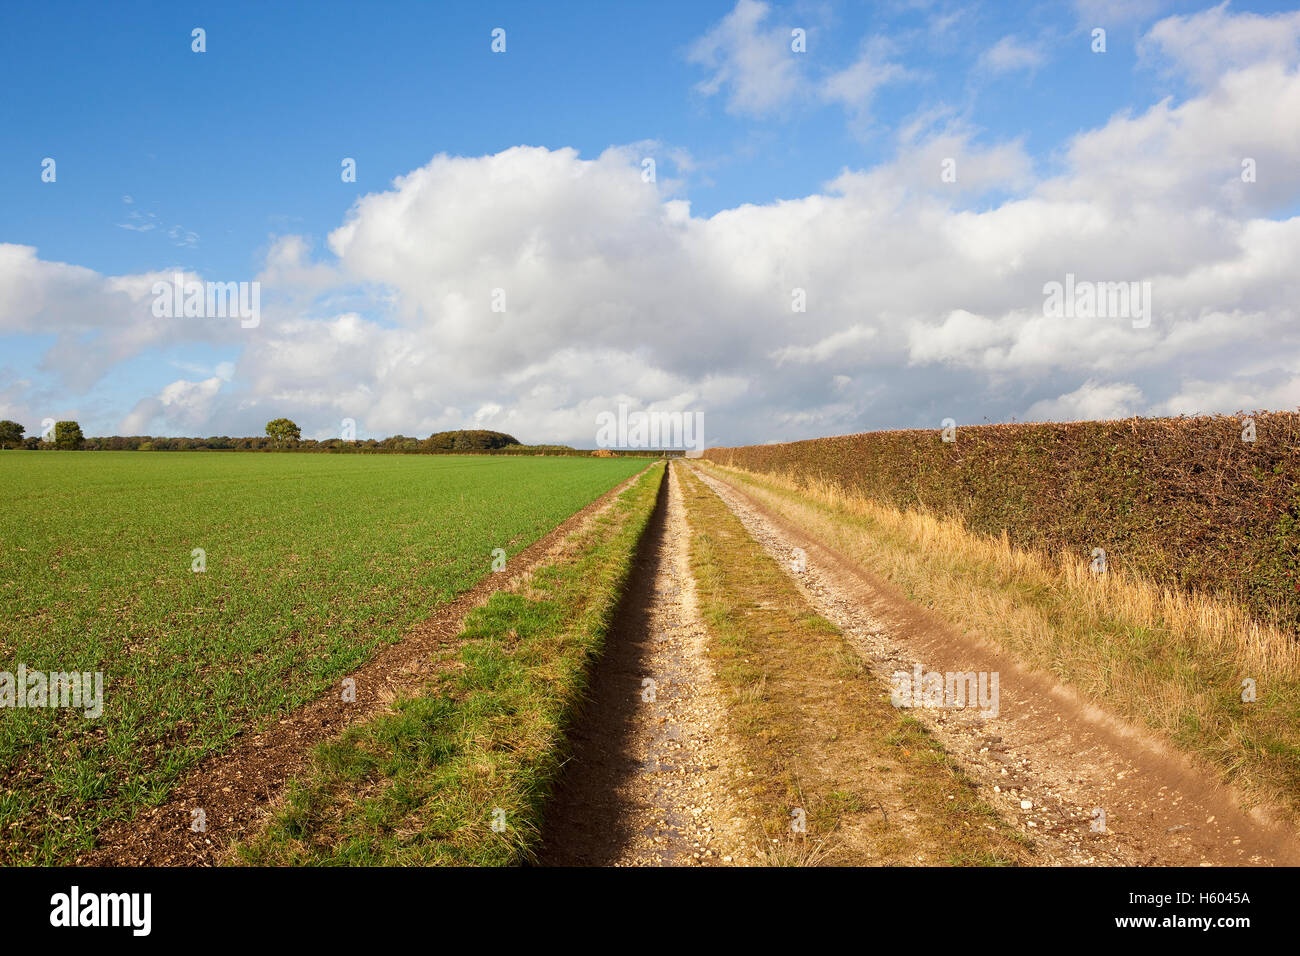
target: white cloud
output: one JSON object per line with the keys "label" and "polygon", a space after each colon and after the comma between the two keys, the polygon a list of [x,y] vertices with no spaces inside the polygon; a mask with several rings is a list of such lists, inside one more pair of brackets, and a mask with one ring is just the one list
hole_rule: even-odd
{"label": "white cloud", "polygon": [[913,75],[898,63],[891,60],[889,45],[878,39],[865,46],[858,58],[852,65],[825,78],[820,85],[820,92],[823,99],[841,104],[852,113],[859,114],[865,113],[880,88],[888,84],[908,79]]}
{"label": "white cloud", "polygon": [[1228,1],[1215,7],[1189,15],[1170,16],[1155,24],[1139,43],[1139,55],[1145,61],[1163,64],[1171,71],[1183,74],[1202,87],[1210,87],[1230,71],[1246,69],[1268,63],[1294,63],[1300,43],[1300,11],[1283,12],[1270,15],[1230,11]]}
{"label": "white cloud", "polygon": [[[145,213],[132,209],[127,214],[127,222],[117,224],[119,228],[131,231],[146,232],[157,228],[157,216],[153,213]],[[128,204],[132,201],[127,196],[125,200]]]}
{"label": "white cloud", "polygon": [[1183,382],[1179,392],[1155,407],[1157,412],[1167,414],[1179,414],[1186,408],[1214,408],[1225,413],[1260,410],[1300,410],[1300,374],[1268,375],[1269,380],[1237,375],[1218,381],[1190,380]]}
{"label": "white cloud", "polygon": [[181,433],[189,436],[206,435],[215,399],[224,384],[222,377],[214,377],[201,381],[177,380],[164,387],[158,395],[142,399],[121,423],[118,432],[125,435]]}
{"label": "white cloud", "polygon": [[778,367],[788,362],[801,364],[824,363],[832,361],[848,361],[856,364],[864,353],[863,347],[868,345],[878,332],[873,328],[856,325],[842,331],[834,333],[809,346],[786,346],[770,353]]}
{"label": "white cloud", "polygon": [[1132,416],[1142,405],[1142,391],[1131,383],[1114,383],[1102,384],[1090,379],[1077,389],[1052,400],[1039,401],[1030,407],[1026,415],[1027,421],[1054,421],[1113,420]]}
{"label": "white cloud", "polygon": [[728,112],[759,117],[782,113],[793,104],[815,100],[838,104],[858,120],[866,117],[873,99],[883,86],[916,78],[913,73],[894,60],[894,44],[881,35],[865,38],[855,61],[839,69],[822,63],[815,78],[804,65],[811,54],[794,52],[792,31],[797,27],[805,31],[805,43],[812,44],[816,29],[805,20],[795,23],[770,21],[771,6],[759,0],[738,0],[734,9],[687,49],[687,61],[709,70],[709,76],[694,87],[705,96],[724,95]]}
{"label": "white cloud", "polygon": [[[1294,56],[1231,69],[1193,98],[1120,114],[1064,144],[1058,174],[1039,180],[1020,142],[983,142],[980,131],[939,111],[919,116],[897,134],[892,159],[864,171],[846,170],[812,196],[695,215],[675,184],[641,180],[640,149],[621,148],[585,160],[575,150],[518,147],[481,157],[439,157],[356,202],[321,252],[296,235],[277,238],[266,257],[263,321],[257,329],[151,317],[149,289],[160,273],[114,277],[39,258],[31,247],[0,245],[0,333],[55,337],[42,366],[63,388],[51,394],[27,372],[0,379],[5,408],[63,407],[125,359],[198,344],[239,351],[233,370],[197,361],[185,378],[139,400],[122,430],[257,434],[267,419],[285,414],[321,438],[352,417],[363,434],[416,434],[486,423],[529,441],[593,442],[597,414],[619,405],[704,411],[710,441],[758,441],[937,421],[1229,411],[1257,403],[1294,406],[1300,355],[1300,218],[1274,219],[1300,196],[1300,80]],[[1043,314],[1043,285],[1070,273],[1085,281],[1150,281],[1154,308],[1148,329],[1122,319],[1052,319]],[[1236,175],[1241,155],[1259,157],[1260,180],[1247,185]],[[737,9],[757,31],[766,11],[742,2]],[[941,162],[956,158],[957,182],[940,180]],[[807,312],[790,309],[795,288],[806,291]],[[495,289],[504,291],[506,311],[492,311]]]}
{"label": "white cloud", "polygon": [[801,54],[793,52],[791,31],[796,25],[776,25],[768,23],[769,5],[758,0],[739,0],[732,11],[689,48],[687,60],[711,71],[710,77],[697,85],[697,90],[708,97],[725,92],[728,111],[736,113],[760,115],[780,110],[800,93],[806,82],[800,71]]}
{"label": "white cloud", "polygon": [[176,246],[191,248],[197,246],[200,236],[197,234],[178,225],[171,227],[168,232],[168,235]]}
{"label": "white cloud", "polygon": [[1002,73],[1020,70],[1035,70],[1045,62],[1044,54],[1038,48],[1023,43],[1013,36],[1005,36],[981,54],[980,65],[995,73]]}
{"label": "white cloud", "polygon": [[1075,0],[1074,4],[1080,25],[1087,27],[1111,27],[1129,23],[1148,20],[1170,5],[1171,0]]}
{"label": "white cloud", "polygon": [[[196,342],[215,345],[235,345],[248,339],[237,320],[164,318],[153,315],[154,283],[172,281],[179,270],[109,277],[82,267],[40,259],[34,247],[0,243],[0,334],[54,336],[56,340],[42,360],[41,367],[75,392],[87,390],[118,364],[150,350]],[[193,273],[180,272],[183,282],[199,279]]]}
{"label": "white cloud", "polygon": [[916,323],[909,331],[909,360],[915,364],[961,360],[1008,342],[1009,325],[957,308],[951,312],[943,322],[935,325]]}

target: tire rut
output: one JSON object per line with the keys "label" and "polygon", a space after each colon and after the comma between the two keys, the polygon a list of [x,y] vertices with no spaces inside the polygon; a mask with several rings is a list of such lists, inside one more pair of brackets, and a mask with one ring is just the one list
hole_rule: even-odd
{"label": "tire rut", "polygon": [[689,561],[690,531],[674,464],[667,470],[655,511],[635,560],[632,576],[600,659],[594,666],[586,706],[570,734],[571,754],[547,810],[540,865],[665,866],[730,865],[754,861],[756,852],[745,837],[746,823],[733,796],[743,782],[740,762],[725,734],[725,711],[706,652],[706,633],[699,617]]}

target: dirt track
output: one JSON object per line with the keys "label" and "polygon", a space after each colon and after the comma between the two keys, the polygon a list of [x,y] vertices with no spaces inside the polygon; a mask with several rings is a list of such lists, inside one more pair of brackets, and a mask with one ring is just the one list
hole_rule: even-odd
{"label": "dirt track", "polygon": [[704,651],[705,632],[697,613],[694,583],[689,570],[689,529],[675,469],[670,468],[660,491],[660,500],[637,556],[629,589],[621,604],[603,656],[594,670],[588,703],[571,737],[574,749],[548,811],[539,861],[544,865],[727,865],[749,862],[756,853],[743,836],[745,826],[732,797],[741,782],[722,724],[723,710]]}
{"label": "dirt track", "polygon": [[[997,716],[984,718],[968,710],[914,710],[985,792],[985,797],[1031,834],[1045,865],[1295,865],[1300,859],[1294,837],[1241,812],[1231,795],[1151,738],[1090,706],[1047,676],[1030,672],[1000,650],[963,635],[839,553],[821,543],[713,472],[698,467],[695,472],[726,501],[748,530],[788,570],[793,548],[806,550],[807,571],[793,575],[812,605],[851,637],[859,651],[883,680],[920,662],[927,671],[1000,672],[1000,707]],[[1096,809],[1104,810],[1104,831],[1095,829]]]}
{"label": "dirt track", "polygon": [[[983,797],[1034,840],[1036,862],[1048,865],[1295,865],[1300,859],[1295,838],[1240,811],[1231,795],[1146,735],[1086,704],[1047,675],[1031,673],[998,649],[962,634],[710,470],[694,469],[791,576],[814,609],[840,627],[882,682],[919,662],[928,671],[979,671],[1001,674],[999,714],[984,718],[969,710],[914,710],[980,788]],[[680,462],[669,469],[605,652],[593,673],[590,699],[572,736],[573,752],[547,813],[539,862],[543,865],[745,865],[762,861],[744,804],[746,787],[706,650],[707,634],[699,618],[689,558],[690,530],[676,470],[690,465]],[[383,708],[394,696],[425,682],[458,634],[465,613],[559,548],[569,533],[609,504],[616,488],[511,561],[511,573],[488,578],[354,674],[359,702],[344,705],[334,691],[202,766],[178,786],[166,804],[101,835],[99,848],[77,862],[102,865],[213,865],[226,845],[255,828],[314,743]],[[192,832],[190,811],[199,806],[207,812],[208,832]],[[796,546],[807,553],[806,571],[791,572],[789,556]],[[1095,827],[1095,808],[1105,810],[1105,829]]]}

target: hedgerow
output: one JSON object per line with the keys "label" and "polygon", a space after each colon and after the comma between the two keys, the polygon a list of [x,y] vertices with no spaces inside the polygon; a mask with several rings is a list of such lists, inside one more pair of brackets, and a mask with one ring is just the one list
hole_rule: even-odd
{"label": "hedgerow", "polygon": [[1007,424],[959,427],[948,442],[940,429],[884,431],[781,444],[708,450],[706,457],[718,463],[805,481],[816,478],[897,507],[961,517],[970,530],[997,536],[1005,531],[1014,545],[1089,557],[1097,547],[1105,550],[1107,562],[1169,585],[1231,597],[1264,619],[1294,627],[1300,617],[1300,413],[1255,413],[1252,442],[1244,416],[1179,417],[1056,424]]}

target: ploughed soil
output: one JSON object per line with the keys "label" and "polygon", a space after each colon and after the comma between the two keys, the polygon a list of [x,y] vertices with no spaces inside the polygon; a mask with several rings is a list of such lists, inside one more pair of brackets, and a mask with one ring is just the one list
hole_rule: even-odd
{"label": "ploughed soil", "polygon": [[[289,780],[306,766],[312,747],[339,734],[349,725],[381,712],[400,696],[418,691],[457,648],[465,616],[497,591],[506,588],[563,547],[564,539],[613,503],[613,499],[635,479],[625,481],[573,515],[510,560],[505,572],[491,573],[413,629],[400,642],[382,647],[370,661],[348,676],[355,681],[355,702],[343,701],[342,682],[316,700],[284,716],[261,731],[237,738],[231,749],[204,761],[174,787],[165,804],[142,809],[133,819],[108,826],[97,835],[97,847],[77,858],[78,865],[115,866],[213,866],[228,846],[255,831]],[[194,830],[194,810],[204,811],[206,829]]]}
{"label": "ploughed soil", "polygon": [[[973,709],[912,709],[981,789],[982,796],[1034,841],[1037,856],[1045,863],[1068,865],[1297,865],[1300,855],[1294,835],[1242,810],[1230,792],[1151,735],[1101,711],[1046,674],[1029,670],[1002,650],[963,633],[900,594],[890,584],[827,545],[714,470],[696,467],[695,472],[724,499],[752,535],[784,566],[813,607],[846,634],[888,691],[890,676],[920,663],[925,671],[999,673],[999,704],[996,716],[983,716]],[[789,558],[796,547],[806,551],[806,570],[796,571]]]}

